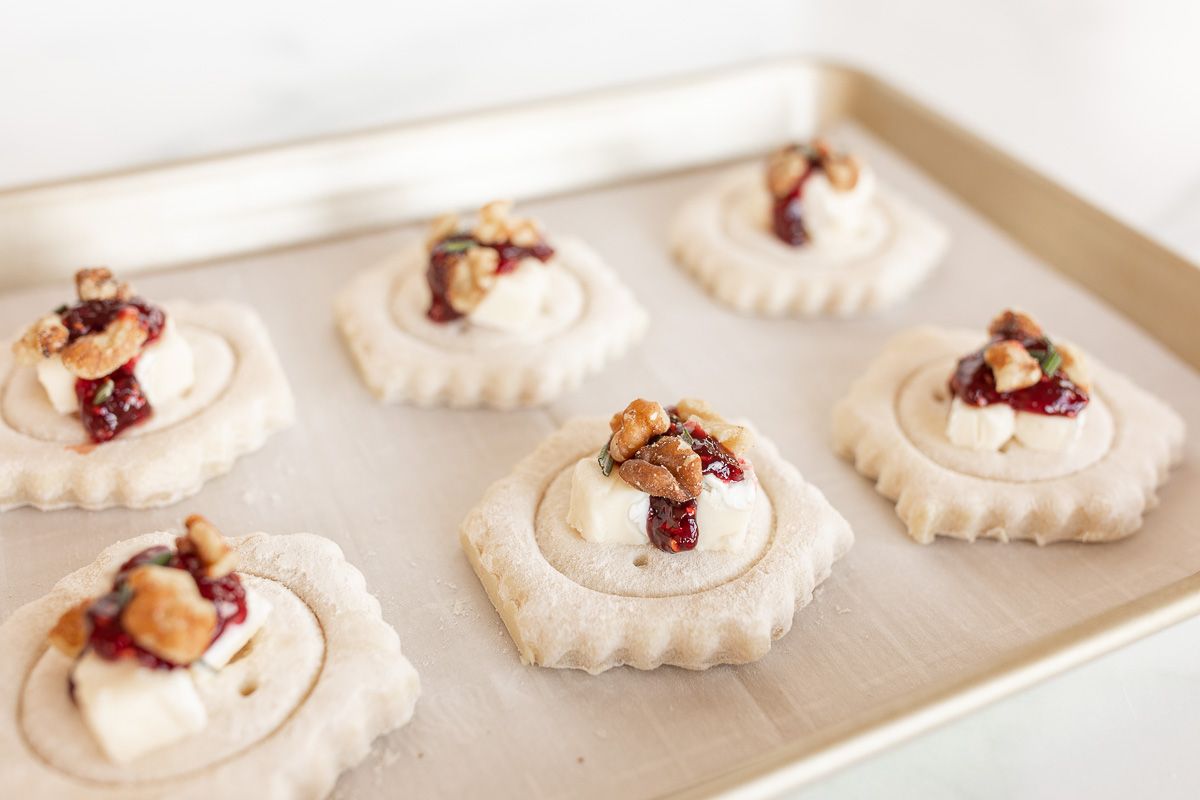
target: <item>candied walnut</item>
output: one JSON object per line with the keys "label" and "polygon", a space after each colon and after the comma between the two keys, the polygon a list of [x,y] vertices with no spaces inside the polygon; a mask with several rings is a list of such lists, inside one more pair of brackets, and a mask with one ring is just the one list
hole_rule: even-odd
{"label": "candied walnut", "polygon": [[20,363],[28,365],[36,364],[39,360],[51,357],[59,352],[66,346],[69,336],[69,332],[57,314],[50,314],[41,319],[28,329],[24,335],[13,344],[13,352]]}
{"label": "candied walnut", "polygon": [[767,185],[770,192],[777,198],[787,197],[795,188],[809,168],[809,162],[804,152],[793,144],[777,150],[769,157],[767,165]]}
{"label": "candied walnut", "polygon": [[204,567],[204,574],[210,578],[218,578],[226,576],[236,568],[237,554],[228,544],[215,526],[202,515],[191,515],[184,520],[187,531],[186,536],[177,538],[177,547],[181,553],[195,553]]}
{"label": "candied walnut", "polygon": [[75,278],[78,297],[82,301],[119,299],[126,300],[133,296],[133,289],[128,283],[118,282],[113,275],[111,271],[106,268],[86,268],[77,271]]}
{"label": "candied walnut", "polygon": [[626,483],[652,496],[662,497],[677,503],[685,502],[695,497],[688,493],[666,467],[655,465],[641,459],[634,458],[621,463],[618,469],[618,474]]}
{"label": "candied walnut", "polygon": [[686,422],[695,419],[702,429],[728,450],[736,455],[742,455],[753,446],[753,434],[748,428],[729,423],[711,407],[707,401],[697,398],[682,398],[676,406],[677,415]]}
{"label": "candied walnut", "polygon": [[1091,383],[1090,371],[1082,351],[1067,342],[1056,342],[1055,347],[1062,360],[1061,367],[1071,381],[1085,391],[1089,391]]}
{"label": "candied walnut", "polygon": [[1008,339],[1039,338],[1045,334],[1042,329],[1030,316],[1020,311],[1006,310],[991,321],[988,329],[989,335]]}
{"label": "candied walnut", "polygon": [[78,338],[61,350],[62,364],[77,377],[88,379],[97,379],[107,376],[139,353],[149,334],[141,324],[136,307],[129,306],[123,309],[103,331]]}
{"label": "candied walnut", "polygon": [[613,432],[609,445],[609,454],[615,462],[619,463],[630,458],[654,436],[665,433],[669,429],[671,422],[668,414],[659,403],[639,398],[631,402],[623,412],[613,416],[610,422],[610,428]]}
{"label": "candied walnut", "polygon": [[859,159],[853,155],[837,154],[832,153],[822,159],[822,166],[831,185],[835,189],[839,191],[849,191],[854,189],[857,184],[862,169],[862,165]]}
{"label": "candied walnut", "polygon": [[184,570],[154,565],[143,565],[131,571],[126,580],[134,595],[121,613],[121,624],[137,645],[156,656],[174,664],[187,665],[199,658],[211,643],[217,622],[216,606],[201,596],[193,577]]}
{"label": "candied walnut", "polygon": [[447,298],[453,308],[461,314],[466,314],[475,309],[495,284],[500,255],[491,247],[471,247],[461,256],[451,263],[447,294]]}
{"label": "candied walnut", "polygon": [[487,204],[480,209],[478,222],[472,231],[473,237],[483,245],[497,245],[509,243],[524,247],[532,247],[543,241],[539,226],[530,218],[509,216],[513,206],[512,200],[498,200]]}
{"label": "candied walnut", "polygon": [[431,252],[442,241],[458,232],[460,220],[456,214],[448,213],[439,216],[432,223],[426,242],[427,250]]}
{"label": "candied walnut", "polygon": [[62,614],[48,635],[48,642],[65,655],[73,658],[78,656],[86,646],[90,633],[91,628],[86,614],[93,601],[87,598]]}
{"label": "candied walnut", "polygon": [[984,360],[993,371],[997,392],[1012,392],[1032,386],[1041,381],[1042,371],[1039,363],[1018,341],[1007,340],[990,345],[985,351]]}
{"label": "candied walnut", "polygon": [[664,436],[638,450],[633,460],[640,460],[666,468],[689,499],[698,497],[703,485],[703,464],[701,458],[683,438],[678,436]]}

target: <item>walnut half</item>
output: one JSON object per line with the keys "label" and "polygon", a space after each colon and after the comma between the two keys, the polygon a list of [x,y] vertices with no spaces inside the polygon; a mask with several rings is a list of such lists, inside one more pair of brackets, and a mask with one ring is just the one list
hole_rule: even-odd
{"label": "walnut half", "polygon": [[1005,340],[991,345],[984,351],[984,360],[993,371],[997,392],[1012,392],[1035,385],[1041,380],[1042,372],[1039,361],[1031,355],[1021,343],[1013,340]]}
{"label": "walnut half", "polygon": [[676,406],[677,415],[686,422],[694,418],[703,430],[733,454],[741,456],[753,446],[754,441],[753,434],[748,428],[730,423],[717,413],[707,401],[697,398],[682,398]]}
{"label": "walnut half", "polygon": [[134,594],[121,613],[121,623],[137,645],[156,656],[177,665],[187,665],[198,659],[208,647],[216,630],[217,616],[214,604],[202,597],[193,577],[184,570],[154,565],[143,565],[131,571],[125,580]]}
{"label": "walnut half", "polygon": [[625,409],[610,420],[610,427],[612,434],[609,445],[609,454],[616,463],[628,460],[654,436],[665,433],[671,426],[670,417],[660,403],[639,398],[631,402]]}
{"label": "walnut half", "polygon": [[93,601],[89,599],[85,599],[63,613],[48,635],[48,642],[65,655],[74,658],[81,654],[87,643],[91,628],[87,613]]}
{"label": "walnut half", "polygon": [[635,457],[622,463],[619,468],[619,474],[626,483],[653,496],[663,497],[677,503],[698,498],[703,485],[703,466],[700,458],[688,443],[678,436],[665,436],[638,450]]}
{"label": "walnut half", "polygon": [[128,305],[118,313],[103,331],[78,338],[62,349],[61,354],[63,365],[75,376],[86,379],[98,379],[108,375],[137,355],[146,341],[148,334],[141,322],[136,308]]}
{"label": "walnut half", "polygon": [[68,344],[69,332],[57,314],[51,314],[42,318],[29,328],[24,335],[13,344],[12,350],[19,363],[26,365],[34,365],[42,359],[49,358],[60,352]]}
{"label": "walnut half", "polygon": [[237,554],[228,544],[217,528],[203,516],[197,514],[188,516],[185,521],[186,535],[177,539],[177,549],[182,553],[195,553],[204,567],[204,574],[211,579],[223,577],[234,571],[237,561]]}

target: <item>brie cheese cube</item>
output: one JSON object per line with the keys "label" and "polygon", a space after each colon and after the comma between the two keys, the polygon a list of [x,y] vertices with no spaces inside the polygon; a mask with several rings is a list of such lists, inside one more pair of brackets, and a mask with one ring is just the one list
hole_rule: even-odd
{"label": "brie cheese cube", "polygon": [[476,308],[469,313],[468,317],[473,324],[504,331],[518,331],[531,325],[541,314],[548,296],[550,266],[532,258],[521,260],[513,271],[496,277],[495,283]]}
{"label": "brie cheese cube", "polygon": [[102,750],[116,763],[127,763],[151,751],[201,731],[207,723],[207,715],[188,669],[152,669],[141,666],[133,659],[106,660],[89,651],[75,665],[72,675],[75,699],[85,722]]}
{"label": "brie cheese cube", "polygon": [[1040,451],[1057,452],[1067,450],[1079,438],[1085,409],[1073,418],[1059,415],[1048,415],[1026,412],[1017,412],[1015,416],[1015,436],[1020,443],[1027,448]]}
{"label": "brie cheese cube", "polygon": [[212,643],[199,660],[206,666],[214,670],[221,669],[245,646],[264,624],[272,609],[270,602],[260,594],[246,587],[245,596],[247,611],[246,618],[240,623],[226,625],[220,636]]}
{"label": "brie cheese cube", "polygon": [[876,179],[870,167],[862,166],[853,190],[843,191],[836,190],[823,172],[818,172],[807,179],[804,184],[801,201],[801,209],[805,228],[816,245],[851,238],[860,233],[866,224],[870,207],[875,195]]}
{"label": "brie cheese cube", "polygon": [[955,397],[952,401],[947,421],[946,434],[948,439],[957,446],[984,451],[997,451],[1013,436],[1016,423],[1014,410],[1007,404],[999,403],[983,406],[972,406]]}
{"label": "brie cheese cube", "polygon": [[586,540],[598,543],[635,545],[648,543],[648,536],[646,529],[651,496],[625,483],[615,469],[605,477],[594,458],[586,457],[576,464],[573,475],[567,522]]}
{"label": "brie cheese cube", "polygon": [[[172,318],[168,317],[159,338],[142,350],[134,369],[134,374],[151,406],[160,406],[178,397],[190,389],[194,382],[194,361],[192,351],[185,338],[178,331]],[[63,364],[58,355],[38,362],[36,369],[38,379],[54,409],[61,414],[75,414],[79,412],[79,402],[75,390],[76,377]]]}
{"label": "brie cheese cube", "polygon": [[159,338],[144,348],[135,366],[134,373],[145,395],[152,406],[160,406],[184,394],[194,384],[194,361],[192,351],[186,340],[177,330],[173,318],[167,317],[163,330]]}
{"label": "brie cheese cube", "polygon": [[742,480],[728,483],[711,474],[704,475],[702,491],[697,501],[696,517],[698,529],[697,550],[723,550],[734,551],[741,548],[747,532],[757,492],[757,480],[747,464]]}
{"label": "brie cheese cube", "polygon": [[69,414],[78,413],[79,403],[75,390],[76,378],[63,364],[60,356],[55,356],[40,360],[35,367],[38,380],[43,388],[52,407],[60,414]]}

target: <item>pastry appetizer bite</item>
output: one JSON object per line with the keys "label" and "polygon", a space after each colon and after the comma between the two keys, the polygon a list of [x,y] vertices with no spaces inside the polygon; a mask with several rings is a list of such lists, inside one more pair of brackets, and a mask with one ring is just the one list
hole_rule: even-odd
{"label": "pastry appetizer bite", "polygon": [[197,491],[208,478],[228,471],[239,456],[259,448],[270,434],[292,423],[293,398],[265,330],[252,309],[229,303],[157,305],[137,295],[129,284],[117,281],[109,269],[81,269],[76,276],[77,300],[41,317],[0,352],[0,510],[27,504],[46,509],[74,506],[101,508],[118,505],[135,508],[169,504]]}
{"label": "pastry appetizer bite", "polygon": [[622,664],[650,670],[666,663],[692,669],[757,660],[790,628],[795,612],[811,600],[815,589],[854,541],[850,528],[816,488],[805,482],[769,441],[755,440],[749,427],[724,420],[704,400],[686,399],[671,407],[639,398],[611,419],[575,419],[566,424],[494,485],[465,520],[459,533],[465,553],[504,622],[525,664],[582,669],[594,674]]}
{"label": "pastry appetizer bite", "polygon": [[379,604],[333,542],[308,534],[225,539],[208,520],[195,514],[186,520],[184,534],[150,533],[109,547],[95,563],[67,577],[47,596],[20,609],[0,627],[0,689],[8,712],[0,723],[0,767],[8,791],[22,797],[203,797],[235,785],[245,795],[272,798],[325,795],[341,772],[367,756],[372,739],[409,721],[419,690],[418,676],[401,653],[396,632],[381,619]]}
{"label": "pastry appetizer bite", "polygon": [[497,201],[482,207],[473,226],[464,225],[455,214],[438,218],[425,242],[414,241],[392,258],[355,278],[336,300],[337,322],[367,385],[382,401],[434,406],[515,408],[542,404],[579,385],[585,377],[620,355],[643,336],[649,320],[644,310],[593,250],[578,240],[560,235],[550,243],[534,220],[513,216],[510,202]]}
{"label": "pastry appetizer bite", "polygon": [[1040,544],[1064,540],[1094,542],[1123,538],[1141,527],[1144,512],[1156,503],[1155,491],[1181,456],[1184,428],[1181,418],[1161,401],[1066,341],[1051,337],[1027,314],[1007,310],[991,322],[985,337],[970,331],[922,327],[896,336],[838,406],[834,416],[834,442],[839,454],[854,461],[859,472],[877,481],[878,491],[897,502],[897,512],[916,541],[927,543],[939,535],[973,540],[979,537],[1033,540]]}
{"label": "pastry appetizer bite", "polygon": [[940,261],[949,239],[944,228],[903,198],[879,185],[871,167],[855,156],[838,152],[824,139],[816,139],[806,145],[788,145],[772,154],[765,165],[739,169],[689,200],[675,217],[670,236],[675,257],[714,297],[741,312],[772,316],[849,316],[884,308],[906,297]]}

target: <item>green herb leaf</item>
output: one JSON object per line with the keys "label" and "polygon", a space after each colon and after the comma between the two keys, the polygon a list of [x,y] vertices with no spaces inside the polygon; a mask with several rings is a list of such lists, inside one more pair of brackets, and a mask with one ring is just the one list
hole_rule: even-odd
{"label": "green herb leaf", "polygon": [[464,239],[455,241],[444,241],[437,246],[441,251],[449,253],[459,253],[464,252],[477,244],[473,239]]}
{"label": "green herb leaf", "polygon": [[60,316],[64,314],[69,310],[69,306],[66,304],[62,304],[55,309],[54,313]]}
{"label": "green herb leaf", "polygon": [[598,458],[598,462],[604,476],[609,476],[614,468],[614,462],[609,451],[611,439],[602,446]]}
{"label": "green herb leaf", "polygon": [[694,447],[695,443],[695,440],[691,433],[684,427],[680,424],[678,436],[690,447]]}
{"label": "green herb leaf", "polygon": [[115,385],[111,378],[107,378],[94,395],[92,401],[92,406],[97,406],[101,405],[111,397],[115,388]]}
{"label": "green herb leaf", "polygon": [[149,559],[146,563],[155,564],[161,566],[165,566],[169,563],[173,556],[172,552],[168,550],[158,554]]}
{"label": "green herb leaf", "polygon": [[1052,343],[1048,339],[1045,348],[1032,348],[1028,350],[1029,354],[1038,360],[1043,374],[1047,376],[1053,376],[1062,364],[1062,358]]}

